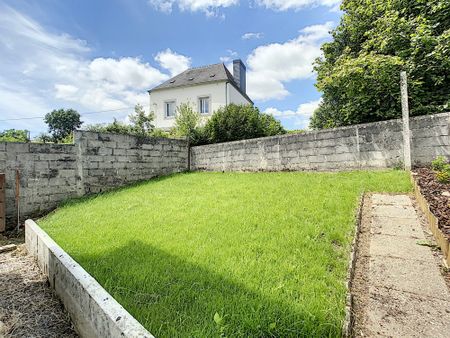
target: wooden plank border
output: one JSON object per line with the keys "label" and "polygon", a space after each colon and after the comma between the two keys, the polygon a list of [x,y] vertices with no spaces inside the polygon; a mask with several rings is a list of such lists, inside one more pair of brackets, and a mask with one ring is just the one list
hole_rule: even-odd
{"label": "wooden plank border", "polygon": [[411,173],[411,181],[413,185],[414,189],[415,196],[422,211],[425,215],[428,221],[428,226],[432,233],[443,254],[446,264],[450,267],[450,244],[449,240],[445,235],[439,228],[439,221],[437,217],[431,212],[428,202],[421,192],[420,186],[418,184],[413,173]]}
{"label": "wooden plank border", "polygon": [[5,198],[6,184],[5,175],[4,173],[0,173],[0,232],[4,232],[6,229],[6,196]]}

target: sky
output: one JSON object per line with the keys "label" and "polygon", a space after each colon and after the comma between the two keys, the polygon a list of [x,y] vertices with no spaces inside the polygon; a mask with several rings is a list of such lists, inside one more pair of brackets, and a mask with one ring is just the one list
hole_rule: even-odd
{"label": "sky", "polygon": [[30,130],[32,137],[46,130],[42,116],[54,109],[73,108],[79,111],[85,124],[112,122],[113,118],[124,121],[138,102],[148,109],[148,90],[188,68],[223,62],[229,67],[233,59],[241,58],[247,66],[247,92],[261,111],[275,115],[287,129],[302,129],[308,126],[309,117],[320,101],[321,95],[314,86],[315,80],[312,63],[321,54],[320,45],[330,39],[329,31],[338,24],[341,13],[339,9],[340,0],[100,0],[93,1],[75,0],[0,0],[0,130],[12,128]]}

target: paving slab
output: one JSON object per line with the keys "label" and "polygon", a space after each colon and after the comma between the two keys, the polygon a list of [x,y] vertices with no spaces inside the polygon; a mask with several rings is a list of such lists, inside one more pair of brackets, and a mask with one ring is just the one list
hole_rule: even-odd
{"label": "paving slab", "polygon": [[386,288],[380,288],[372,287],[370,291],[369,300],[369,312],[368,319],[371,324],[372,334],[376,336],[393,337],[448,337],[450,332],[450,323],[449,319],[450,311],[450,302],[438,299],[433,299]]}
{"label": "paving slab", "polygon": [[401,259],[384,256],[375,256],[370,258],[370,271],[369,278],[372,284],[375,285],[428,297],[441,299],[450,301],[448,291],[444,281],[436,265],[434,260],[426,261],[421,260],[417,261],[410,259]]}
{"label": "paving slab", "polygon": [[412,206],[412,203],[410,198],[406,195],[395,195],[377,194],[373,194],[371,199],[374,204],[379,205],[386,205],[407,206]]}
{"label": "paving slab", "polygon": [[373,206],[373,215],[376,216],[395,218],[408,219],[417,219],[413,206],[406,206],[402,205],[398,206],[392,205],[378,205]]}
{"label": "paving slab", "polygon": [[407,219],[397,218],[393,223],[391,217],[372,216],[371,233],[374,234],[381,234],[394,236],[407,237],[419,239],[424,239],[423,231],[419,224],[414,219],[408,218]]}
{"label": "paving slab", "polygon": [[400,241],[398,236],[379,234],[374,234],[372,237],[369,251],[371,256],[382,256],[394,258],[406,259],[416,261],[430,261],[434,263],[434,259],[430,254],[430,248],[426,246],[420,245],[419,246],[418,241],[424,241],[425,239],[422,232],[422,237],[418,238],[414,237],[402,237]]}

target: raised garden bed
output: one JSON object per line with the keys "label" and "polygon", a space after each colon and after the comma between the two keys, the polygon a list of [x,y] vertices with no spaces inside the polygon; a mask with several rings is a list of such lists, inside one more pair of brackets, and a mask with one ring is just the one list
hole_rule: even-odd
{"label": "raised garden bed", "polygon": [[430,168],[417,168],[412,174],[413,182],[417,199],[422,210],[428,218],[430,228],[439,246],[440,246],[447,264],[450,265],[450,193],[450,183],[440,183],[436,178],[435,172]]}

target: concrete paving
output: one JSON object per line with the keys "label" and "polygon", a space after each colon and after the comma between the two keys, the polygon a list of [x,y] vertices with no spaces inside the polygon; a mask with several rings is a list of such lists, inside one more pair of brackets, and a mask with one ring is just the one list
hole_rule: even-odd
{"label": "concrete paving", "polygon": [[450,337],[450,293],[429,247],[421,245],[426,239],[423,232],[417,215],[410,198],[405,195],[391,195],[373,194],[371,198],[370,229],[368,257],[369,261],[367,274],[368,290],[368,298],[366,307],[365,336],[380,337]]}

